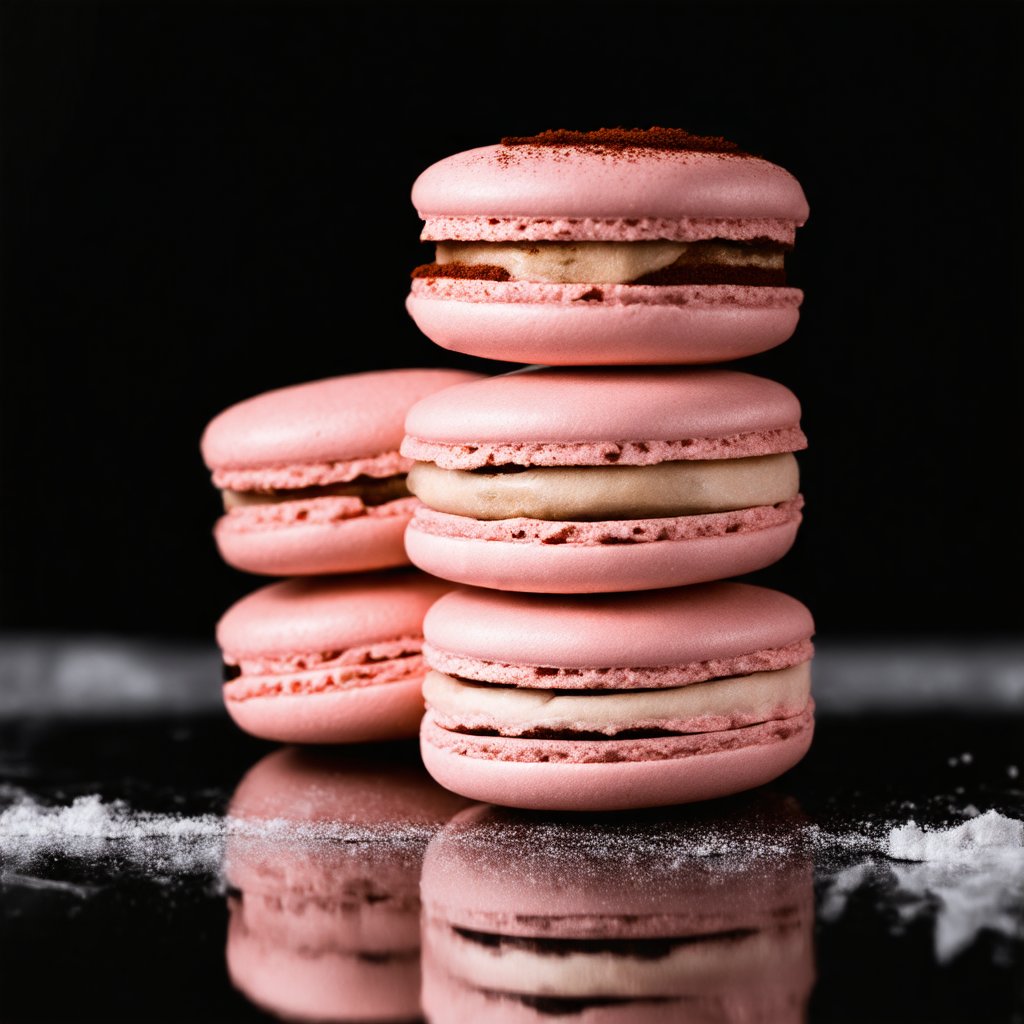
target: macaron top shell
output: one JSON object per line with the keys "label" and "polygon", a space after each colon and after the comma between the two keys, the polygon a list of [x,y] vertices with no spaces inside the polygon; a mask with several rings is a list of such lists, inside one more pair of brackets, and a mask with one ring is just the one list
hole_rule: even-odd
{"label": "macaron top shell", "polygon": [[713,583],[663,591],[570,597],[512,593],[470,588],[454,591],[441,598],[429,611],[423,625],[426,643],[444,653],[499,663],[565,668],[673,666],[730,658],[796,643],[811,638],[815,623],[804,604],[778,591],[741,583]]}
{"label": "macaron top shell", "polygon": [[[397,452],[402,438],[404,417],[409,407],[423,397],[451,385],[477,379],[477,374],[449,369],[400,369],[369,372],[329,378],[265,392],[229,407],[211,421],[202,436],[201,449],[206,465],[215,471],[249,470],[303,463],[342,462]],[[383,475],[406,471],[407,466],[387,466]]]}
{"label": "macaron top shell", "polygon": [[427,221],[424,239],[444,238],[431,228],[432,217],[662,218],[668,220],[691,218],[731,220],[769,218],[803,225],[810,212],[801,186],[788,171],[763,159],[743,154],[698,152],[637,147],[611,150],[596,146],[492,145],[454,154],[425,169],[413,184],[412,199],[421,217]]}
{"label": "macaron top shell", "polygon": [[[772,435],[782,431],[775,444],[757,444],[756,450],[736,449],[734,457],[804,448],[805,440],[799,432],[800,405],[795,395],[781,384],[741,372],[718,369],[651,368],[647,369],[531,367],[457,386],[419,401],[408,412],[403,454],[429,462],[432,456],[425,445],[461,446],[463,458],[481,457],[479,452],[464,450],[475,445],[576,445],[629,442],[729,441],[741,435]],[[599,452],[593,464],[644,464],[671,458],[729,457],[720,453],[713,455],[692,443],[669,455],[641,448],[614,456]],[[591,464],[589,457],[574,464]]]}
{"label": "macaron top shell", "polygon": [[358,575],[354,577],[316,577],[289,579],[271,584],[244,597],[223,615],[216,627],[217,644],[231,659],[271,657],[296,653],[340,650],[402,637],[422,635],[423,616],[435,600],[452,588],[448,583],[414,571]]}

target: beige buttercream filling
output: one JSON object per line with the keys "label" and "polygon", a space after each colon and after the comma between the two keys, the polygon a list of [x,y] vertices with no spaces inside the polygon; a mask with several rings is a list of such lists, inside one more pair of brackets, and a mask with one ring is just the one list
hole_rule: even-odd
{"label": "beige buttercream filling", "polygon": [[470,729],[492,727],[499,723],[502,735],[513,736],[538,730],[599,732],[612,735],[624,729],[645,729],[670,728],[676,723],[705,718],[743,718],[748,721],[768,721],[779,708],[803,708],[808,702],[811,684],[810,661],[787,668],[666,689],[573,694],[480,684],[462,680],[431,670],[424,681],[424,696],[428,705],[442,715]]}
{"label": "beige buttercream filling", "polygon": [[366,477],[342,483],[291,489],[237,491],[225,489],[221,491],[225,512],[235,508],[337,496],[358,497],[367,505],[378,505],[410,496],[404,475],[377,479]]}
{"label": "beige buttercream filling", "polygon": [[431,463],[416,463],[408,477],[408,489],[433,510],[483,520],[497,520],[522,517],[551,521],[656,518],[726,511],[780,503],[798,494],[799,474],[797,462],[792,452],[735,459],[665,462],[647,466],[547,467],[502,473],[442,469]]}
{"label": "beige buttercream filling", "polygon": [[780,270],[784,268],[784,254],[779,248],[713,240],[691,243],[663,241],[619,242],[535,242],[509,243],[443,242],[437,244],[435,260],[439,264],[455,263],[498,266],[508,271],[512,279],[553,283],[629,283],[644,275],[673,266],[688,266],[696,263],[722,266]]}

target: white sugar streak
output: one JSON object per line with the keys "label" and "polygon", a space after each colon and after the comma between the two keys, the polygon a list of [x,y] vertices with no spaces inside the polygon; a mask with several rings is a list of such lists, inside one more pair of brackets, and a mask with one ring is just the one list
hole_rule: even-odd
{"label": "white sugar streak", "polygon": [[[835,833],[808,823],[779,831],[648,829],[627,822],[620,828],[517,823],[481,828],[472,841],[499,851],[528,844],[565,871],[590,859],[614,858],[624,870],[674,869],[689,861],[713,859],[715,870],[726,876],[735,868],[795,855],[814,857],[822,885],[819,914],[823,921],[837,921],[856,892],[871,887],[895,905],[902,925],[933,912],[935,917],[935,952],[940,963],[952,959],[986,930],[1012,938],[1021,936],[1024,913],[1024,823],[991,810],[957,825],[926,830],[912,821],[864,826]],[[438,828],[416,824],[300,823],[284,820],[249,821],[208,814],[193,816],[140,811],[119,800],[105,802],[97,795],[81,796],[64,806],[46,806],[19,791],[0,793],[10,803],[0,814],[0,882],[59,889],[82,887],[23,873],[31,865],[58,858],[80,861],[111,860],[153,877],[219,876],[226,839],[235,836],[267,844],[358,843],[403,847],[425,845]]]}
{"label": "white sugar streak", "polygon": [[378,825],[338,822],[298,823],[282,819],[251,821],[210,814],[191,816],[135,810],[122,800],[106,802],[97,795],[79,796],[66,806],[47,806],[16,792],[14,802],[0,813],[0,857],[6,881],[15,879],[9,868],[58,857],[81,861],[113,859],[130,864],[138,870],[162,876],[218,873],[226,838],[236,836],[259,842],[290,843],[342,842],[402,845],[428,842],[433,830],[421,825],[397,823]]}

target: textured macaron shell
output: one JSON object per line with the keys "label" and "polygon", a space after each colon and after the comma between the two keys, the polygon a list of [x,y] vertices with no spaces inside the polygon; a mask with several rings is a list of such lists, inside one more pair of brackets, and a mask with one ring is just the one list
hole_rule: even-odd
{"label": "textured macaron shell", "polygon": [[[526,809],[576,811],[607,811],[686,803],[731,795],[768,783],[796,764],[807,753],[813,734],[813,716],[811,710],[790,720],[738,730],[680,738],[604,742],[603,761],[583,761],[574,759],[589,751],[565,749],[589,746],[573,741],[548,741],[543,751],[535,743],[528,750],[520,740],[460,735],[438,728],[427,713],[421,728],[420,743],[425,766],[434,778],[448,789],[472,799]],[[530,760],[522,759],[524,753],[534,755]],[[573,760],[555,760],[560,754]]]}
{"label": "textured macaron shell", "polygon": [[[763,657],[760,668],[784,667],[770,660],[772,652],[810,640],[815,628],[811,614],[801,602],[778,591],[742,583],[712,583],[690,588],[624,595],[614,594],[572,598],[461,589],[441,597],[428,611],[423,625],[428,663],[439,671],[450,671],[455,659],[516,668],[546,667],[572,671],[660,666],[691,670],[694,666],[711,673],[702,677],[736,673],[741,663],[751,672],[749,656]],[[495,683],[511,680],[472,675]],[[559,677],[556,687],[564,688],[567,682]]]}
{"label": "textured macaron shell", "polygon": [[[745,238],[772,228],[763,222],[781,222],[790,229],[806,221],[809,210],[800,185],[788,171],[756,157],[681,151],[630,149],[617,152],[588,147],[526,146],[487,146],[455,154],[428,167],[413,184],[412,201],[426,223],[424,239],[524,237],[524,232],[501,222],[508,220],[548,221],[537,228],[547,233],[525,232],[525,239],[594,237],[596,232],[582,235],[580,221],[646,220],[648,224],[619,224],[617,238],[651,237],[643,228],[662,229],[661,237],[673,237],[666,230],[689,219],[750,222]],[[472,235],[459,234],[459,222],[478,218],[484,221]],[[723,234],[698,237],[732,237]],[[493,217],[500,223],[486,224]]]}
{"label": "textured macaron shell", "polygon": [[[234,488],[302,487],[351,479],[358,475],[387,476],[407,471],[408,464],[397,456],[407,409],[425,396],[449,386],[475,379],[478,375],[462,371],[439,369],[400,369],[369,372],[330,378],[266,392],[227,408],[210,422],[202,436],[201,451],[218,487]],[[338,475],[337,466],[346,463],[355,463]]]}
{"label": "textured macaron shell", "polygon": [[[404,532],[419,504],[415,499],[403,498],[378,506],[366,506],[356,498],[330,496],[236,508],[218,520],[214,528],[214,537],[221,557],[230,565],[241,570],[262,575],[282,576],[361,572],[400,566],[408,563],[403,541]],[[405,473],[410,465],[409,460],[403,460]]]}
{"label": "textured macaron shell", "polygon": [[225,688],[225,703],[228,713],[238,727],[251,735],[276,742],[317,744],[364,743],[410,738],[416,735],[423,712],[422,673],[412,680],[346,690],[270,696],[236,697]]}
{"label": "textured macaron shell", "polygon": [[374,570],[407,564],[402,535],[417,503],[406,496],[368,506],[359,495],[303,494],[296,490],[343,483],[362,477],[383,478],[407,474],[412,460],[399,454],[406,410],[422,397],[456,383],[477,379],[478,375],[454,370],[400,369],[340,376],[266,392],[228,408],[208,424],[200,446],[216,487],[233,491],[297,491],[289,500],[236,505],[218,520],[213,531],[219,552],[227,563],[244,571],[266,575],[311,575]]}
{"label": "textured macaron shell", "polygon": [[649,737],[607,738],[582,738],[566,734],[566,738],[539,736],[508,737],[486,733],[479,734],[446,728],[442,723],[441,716],[428,708],[421,735],[430,745],[472,760],[518,764],[544,764],[570,766],[652,762],[680,762],[691,758],[748,748],[768,748],[803,733],[813,725],[813,701],[809,700],[800,712],[787,718],[773,719],[733,729]]}
{"label": "textured macaron shell", "polygon": [[[423,510],[409,525],[404,539],[411,562],[433,575],[470,586],[537,593],[606,593],[675,587],[744,575],[774,563],[792,547],[801,520],[800,499],[777,507],[767,506],[733,512],[671,519],[593,523],[553,523],[528,519],[490,523]],[[572,532],[579,540],[566,541]]]}
{"label": "textured macaron shell", "polygon": [[644,465],[672,459],[739,457],[797,450],[807,443],[799,429],[800,405],[792,391],[775,382],[741,372],[716,369],[570,369],[530,368],[453,387],[419,401],[409,410],[401,453],[421,461],[433,461],[445,468],[474,469],[488,464],[555,465]]}
{"label": "textured macaron shell", "polygon": [[429,606],[449,588],[441,582],[411,571],[349,578],[324,577],[282,581],[260,589],[237,602],[218,622],[217,639],[227,663],[239,667],[240,675],[225,684],[223,693],[229,714],[243,730],[267,739],[299,743],[360,742],[414,736],[422,713],[422,620]]}
{"label": "textured macaron shell", "polygon": [[446,349],[499,360],[554,365],[617,365],[702,364],[732,360],[765,351],[789,339],[798,323],[802,292],[793,288],[728,285],[686,285],[682,286],[559,284],[524,281],[498,282],[448,278],[415,278],[405,306],[419,328],[432,341]]}
{"label": "textured macaron shell", "polygon": [[[780,167],[752,156],[649,149],[527,145],[483,147],[451,156],[427,168],[414,183],[412,198],[425,223],[422,239],[523,243],[538,240],[636,242],[658,240],[768,240],[790,246],[808,215],[807,203],[797,179]],[[725,361],[763,352],[789,339],[797,324],[802,292],[778,287],[613,285],[598,281],[580,285],[555,285],[529,281],[494,282],[426,277],[414,280],[406,307],[422,332],[442,347],[487,358],[552,365],[697,364]]]}

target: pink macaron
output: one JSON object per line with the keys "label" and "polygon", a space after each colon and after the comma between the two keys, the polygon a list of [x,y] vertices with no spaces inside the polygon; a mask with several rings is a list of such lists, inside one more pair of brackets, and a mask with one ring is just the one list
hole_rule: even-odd
{"label": "pink macaron", "polygon": [[756,376],[722,369],[545,368],[530,368],[449,388],[414,405],[407,418],[401,453],[417,461],[409,476],[409,487],[423,502],[406,531],[406,547],[412,562],[436,576],[471,585],[539,593],[613,592],[677,586],[739,575],[762,568],[784,555],[795,539],[802,508],[795,451],[805,446],[798,401],[786,387]]}
{"label": "pink macaron", "polygon": [[814,977],[813,935],[814,917],[813,866],[809,854],[732,858],[724,871],[719,857],[693,855],[694,836],[752,827],[747,815],[723,810],[708,818],[658,816],[631,830],[599,822],[567,822],[477,806],[458,815],[432,840],[425,857],[422,877],[424,1010],[432,1024],[532,1024],[566,1018],[591,1024],[673,1024],[680,1021],[793,1024],[803,1021]]}
{"label": "pink macaron", "polygon": [[423,710],[421,687],[425,669],[422,657],[422,623],[429,606],[451,587],[413,570],[346,577],[295,578],[270,584],[242,598],[221,617],[215,633],[225,661],[224,699],[229,714],[240,728],[260,738],[293,743],[353,743],[415,736]]}
{"label": "pink macaron", "polygon": [[228,809],[229,829],[224,856],[224,875],[230,889],[226,958],[231,982],[253,1002],[288,1021],[408,1021],[419,1017],[420,973],[419,881],[422,857],[429,840],[466,802],[434,784],[415,760],[415,752],[393,746],[332,751],[287,748],[276,750],[252,767],[235,790]]}
{"label": "pink macaron", "polygon": [[428,709],[421,728],[421,750],[427,770],[444,786],[471,799],[528,809],[604,811],[692,802],[729,795],[767,783],[795,765],[807,752],[813,733],[813,701],[810,695],[813,619],[801,602],[775,591],[740,583],[716,583],[655,593],[562,597],[465,589],[447,594],[430,609],[424,624],[424,656],[430,668],[423,687]]}
{"label": "pink macaron", "polygon": [[215,484],[223,492],[225,512],[213,531],[221,556],[232,566],[255,574],[296,575],[363,571],[407,564],[401,537],[416,504],[404,485],[410,462],[398,453],[406,412],[418,400],[451,385],[477,378],[476,374],[444,369],[399,369],[336,377],[266,392],[230,407],[209,422],[200,447]]}
{"label": "pink macaron", "polygon": [[674,364],[719,362],[764,351],[788,339],[797,325],[802,292],[786,286],[784,259],[809,211],[800,185],[789,172],[722,139],[696,136],[682,130],[657,128],[648,130],[552,131],[455,154],[427,168],[415,182],[411,198],[425,224],[421,238],[436,244],[435,261],[415,269],[407,308],[421,330],[442,347],[496,359],[553,365]]}

